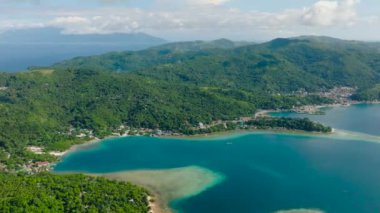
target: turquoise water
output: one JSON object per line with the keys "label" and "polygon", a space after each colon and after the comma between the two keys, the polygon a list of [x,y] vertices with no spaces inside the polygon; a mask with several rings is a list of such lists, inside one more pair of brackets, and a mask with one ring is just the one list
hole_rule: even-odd
{"label": "turquoise water", "polygon": [[[367,213],[380,212],[380,144],[346,140],[337,140],[297,135],[286,135],[266,133],[258,134],[243,134],[239,136],[214,139],[190,140],[137,137],[122,138],[109,140],[103,143],[96,144],[68,155],[56,166],[55,171],[78,171],[96,173],[104,173],[129,170],[152,169],[163,169],[193,166],[198,166],[221,174],[225,177],[223,182],[193,197],[173,201],[169,205],[178,212],[193,213],[226,212],[249,212],[268,213],[280,210],[285,210],[305,208],[310,209],[318,209],[331,213]],[[355,106],[354,109],[346,108],[350,113],[355,112],[359,114],[349,114],[353,120],[366,114],[370,111],[375,114],[380,112],[380,107],[364,106]],[[352,121],[349,130],[361,131],[363,123],[357,121],[357,129]],[[380,121],[369,120],[367,125],[375,125],[379,129]],[[364,133],[371,133],[377,128],[371,128]]]}
{"label": "turquoise water", "polygon": [[353,105],[349,107],[336,107],[324,109],[325,115],[312,115],[302,114],[287,112],[271,113],[272,116],[300,117],[307,117],[311,119],[328,125],[338,129],[342,129],[351,131],[355,131],[375,135],[380,135],[380,104],[375,104],[371,105],[365,104],[359,104],[357,105]]}

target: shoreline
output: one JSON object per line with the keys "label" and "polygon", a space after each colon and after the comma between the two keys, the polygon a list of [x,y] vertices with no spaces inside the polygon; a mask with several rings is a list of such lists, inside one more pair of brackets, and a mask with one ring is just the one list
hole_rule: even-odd
{"label": "shoreline", "polygon": [[[167,203],[160,199],[159,193],[155,190],[148,186],[142,185],[137,184],[133,182],[129,182],[131,183],[144,188],[148,190],[150,194],[146,197],[148,204],[149,209],[148,213],[173,213],[173,211],[168,207]],[[59,162],[66,156],[69,154],[79,150],[87,148],[92,145],[100,143],[104,143],[102,142],[112,139],[121,138],[132,137],[127,135],[121,136],[117,136],[111,135],[105,137],[101,139],[96,137],[89,140],[81,144],[77,144],[72,146],[68,149],[62,152],[54,152],[58,154],[59,155],[53,155],[57,157],[57,159],[52,165],[53,167]],[[51,173],[55,173],[52,167],[50,170]],[[94,176],[94,175],[79,172],[83,174]],[[111,178],[107,178],[107,179],[112,180]]]}
{"label": "shoreline", "polygon": [[152,195],[147,195],[148,205],[150,209],[148,213],[173,213],[171,209],[168,207],[167,206],[164,201],[160,200],[158,195],[150,189],[145,186],[141,186],[148,189]]}
{"label": "shoreline", "polygon": [[191,135],[175,136],[167,136],[159,137],[157,138],[164,139],[169,139],[192,140],[200,140],[198,141],[207,140],[211,140],[215,139],[216,140],[228,138],[240,137],[245,135],[260,134],[265,134],[288,135],[294,135],[321,136],[326,136],[333,135],[335,130],[334,128],[332,132],[328,133],[316,132],[309,132],[300,130],[296,130],[274,129],[237,129],[235,130],[230,130],[215,132],[204,134]]}
{"label": "shoreline", "polygon": [[[338,130],[332,133],[324,134],[326,133],[314,133],[290,131],[247,130],[233,131],[219,132],[212,134],[202,135],[198,135],[190,137],[161,137],[159,138],[164,139],[199,140],[200,141],[206,140],[231,138],[254,134],[259,135],[271,134],[282,135],[298,136],[303,137],[314,137],[330,139],[337,140],[344,140],[346,139],[358,141],[371,141],[371,138],[378,143],[380,143],[380,136],[375,136],[346,131]],[[141,182],[137,181],[125,179],[120,179],[114,176],[114,178],[111,173],[99,174],[89,174],[85,172],[83,174],[87,175],[96,176],[101,176],[111,180],[117,180],[122,181],[129,182],[133,184],[147,189],[149,193],[146,198],[148,202],[148,206],[150,207],[149,213],[172,213],[175,211],[169,207],[170,201],[163,199],[166,197],[158,189],[153,186],[149,184],[142,184]],[[72,152],[87,146],[99,143],[106,141],[110,139],[119,138],[132,137],[130,136],[126,136],[118,137],[113,136],[102,139],[95,139],[88,142],[88,143],[77,145],[68,150]],[[130,172],[140,172],[144,170],[136,170],[134,171],[127,171]],[[81,172],[73,172],[76,173],[83,173]],[[117,173],[115,174],[124,172],[114,172]],[[363,139],[368,138],[365,140]]]}
{"label": "shoreline", "polygon": [[[329,133],[315,132],[311,132],[299,130],[274,129],[273,129],[250,129],[240,129],[221,131],[209,133],[202,134],[188,135],[170,135],[156,136],[152,138],[165,139],[172,139],[191,140],[216,139],[221,139],[229,136],[233,137],[237,136],[255,134],[274,134],[295,135],[326,136],[333,135],[335,130]],[[58,162],[62,158],[71,153],[95,144],[106,142],[112,139],[116,139],[132,137],[153,137],[149,136],[139,135],[141,136],[131,135],[118,136],[110,135],[112,136],[107,136],[101,139],[99,138],[94,138],[81,144],[77,144],[72,146],[68,149],[63,152],[64,154],[58,156]]]}
{"label": "shoreline", "polygon": [[[380,143],[380,136],[372,135],[333,129],[332,133],[323,133],[302,131],[298,130],[269,129],[237,129],[235,130],[230,130],[210,133],[206,134],[188,135],[169,135],[159,136],[156,138],[163,139],[197,140],[201,141],[206,140],[240,137],[247,135],[258,134],[270,134],[283,135],[298,136],[315,137],[339,140],[349,139],[349,140]],[[173,213],[173,211],[164,200],[160,199],[160,193],[156,190],[146,185],[138,184],[131,181],[131,183],[147,189],[151,194],[146,197],[150,208],[150,213]],[[95,144],[105,142],[111,139],[125,138],[130,137],[147,137],[145,136],[122,135],[120,136],[111,135],[101,139],[97,138],[93,138],[81,144],[77,144],[64,151],[62,155],[56,155],[57,159],[56,163],[62,160],[66,156],[71,153]],[[333,107],[346,107],[351,105],[366,104],[380,104],[380,102],[359,102],[348,105],[338,104],[319,105],[315,106],[317,109]],[[269,113],[274,112],[289,112],[290,110],[263,110],[255,113],[255,118],[258,116],[268,116]],[[111,179],[113,178],[105,177]]]}
{"label": "shoreline", "polygon": [[[299,135],[322,136],[327,136],[336,134],[336,129],[332,128],[332,132],[328,133],[316,132],[311,132],[299,130],[273,129],[240,129],[221,131],[209,133],[192,135],[176,134],[169,135],[155,136],[156,138],[169,139],[216,139],[220,138],[224,136],[238,135],[240,133],[252,134],[257,133],[265,133],[284,134]],[[101,139],[96,137],[89,140],[81,144],[77,144],[72,146],[68,149],[62,152],[61,151],[62,155],[57,155],[58,161],[65,156],[70,153],[86,147],[90,145],[103,142],[112,139],[134,137],[150,137],[152,136],[136,135],[123,135],[117,136],[113,135],[109,135]],[[353,103],[349,105],[339,104],[315,105],[313,106],[319,109],[323,108],[338,107],[349,107],[350,105],[371,104],[380,104],[380,101],[374,101],[372,102],[363,102]],[[257,114],[258,115],[271,116],[267,113],[278,112],[293,112],[290,110],[261,110],[255,113],[255,118]],[[300,114],[306,114],[304,113],[297,113]]]}
{"label": "shoreline", "polygon": [[[106,173],[102,174],[82,172],[78,171],[70,172],[71,171],[60,172],[56,172],[53,171],[49,172],[57,175],[74,174],[82,174],[87,176],[96,177],[102,177],[111,180],[130,183],[136,186],[138,186],[147,190],[148,194],[146,196],[147,206],[149,207],[149,211],[146,213],[174,213],[170,207],[169,209],[168,203],[161,199],[160,198],[160,194],[157,190],[150,186],[149,185],[139,184],[132,181],[125,180],[121,180],[117,178],[108,176],[110,174],[114,174],[112,173]],[[135,170],[138,171],[143,171],[141,170]],[[136,172],[134,171],[128,171],[131,172]]]}
{"label": "shoreline", "polygon": [[96,173],[77,171],[61,171],[55,172],[55,174],[82,174],[94,177],[102,177],[114,181],[127,182],[145,189],[147,194],[144,194],[147,204],[150,208],[149,213],[173,213],[176,211],[169,206],[174,202],[195,196],[221,183],[225,180],[225,176],[222,174],[200,166],[185,166],[187,167],[182,167],[163,169],[141,169],[100,173]]}
{"label": "shoreline", "polygon": [[376,135],[372,135],[359,132],[355,132],[337,129],[333,129],[331,133],[325,133],[311,132],[291,130],[242,130],[218,132],[208,134],[192,136],[184,136],[180,137],[176,136],[170,137],[160,137],[163,139],[168,139],[191,140],[201,141],[206,140],[218,140],[229,139],[237,137],[240,137],[248,135],[262,135],[269,134],[290,136],[309,137],[323,138],[335,140],[345,140],[365,142],[376,143],[380,143],[380,136]]}
{"label": "shoreline", "polygon": [[72,146],[68,149],[62,152],[56,152],[52,151],[55,153],[59,153],[59,155],[55,155],[51,154],[53,152],[49,152],[49,154],[50,154],[57,157],[58,159],[58,161],[57,162],[61,160],[61,158],[62,158],[69,154],[78,150],[83,149],[89,146],[99,143],[101,143],[107,140],[119,138],[129,137],[131,136],[120,136],[110,135],[103,138],[96,138],[98,137],[90,138],[89,140],[84,142],[80,144],[76,144]]}
{"label": "shoreline", "polygon": [[[360,105],[365,104],[372,105],[376,105],[380,104],[380,101],[354,101],[346,104],[338,103],[331,104],[317,105],[306,105],[298,107],[292,108],[294,109],[287,109],[281,110],[283,109],[269,110],[259,110],[259,111],[255,113],[255,118],[262,116],[271,116],[268,114],[272,113],[285,112],[290,112],[300,114],[318,115],[318,113],[321,109],[328,108],[345,107],[349,107],[353,105]],[[313,109],[311,111],[302,109],[304,108],[309,108]]]}

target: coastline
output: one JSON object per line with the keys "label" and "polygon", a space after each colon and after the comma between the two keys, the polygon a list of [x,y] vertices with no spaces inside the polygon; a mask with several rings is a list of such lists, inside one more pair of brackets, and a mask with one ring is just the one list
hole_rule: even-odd
{"label": "coastline", "polygon": [[[326,138],[340,140],[349,140],[380,143],[380,136],[368,135],[361,133],[338,130],[333,129],[333,132],[329,133],[308,132],[306,131],[275,129],[264,130],[252,129],[237,129],[233,130],[216,132],[206,134],[188,135],[179,135],[177,134],[160,136],[157,138],[164,139],[198,140],[200,141],[205,140],[214,140],[237,137],[241,137],[245,135],[260,134],[269,134],[299,136]],[[130,182],[148,189],[151,195],[147,196],[148,204],[151,209],[149,212],[156,213],[172,213],[173,211],[168,207],[168,203],[162,199],[162,194],[155,189],[149,186],[150,185],[139,184],[135,182],[126,180],[121,180]],[[97,138],[93,138],[88,141],[81,144],[74,145],[67,150],[63,152],[64,154],[60,156],[57,156],[59,161],[68,154],[81,149],[86,149],[87,147],[98,143],[105,142],[111,139],[131,137],[143,137],[141,136],[124,135],[120,136],[111,135],[101,139]],[[319,108],[338,107],[345,107],[348,105],[336,104],[324,105],[314,106]],[[269,113],[274,112],[278,112],[278,110],[265,110],[257,112],[261,116],[268,116]],[[354,104],[380,104],[380,102],[362,103],[356,103]],[[112,179],[112,178],[104,176],[107,178]]]}
{"label": "coastline", "polygon": [[209,140],[216,140],[227,139],[249,135],[263,135],[267,134],[282,135],[290,136],[311,137],[324,138],[328,139],[339,140],[346,140],[366,142],[376,143],[380,143],[380,136],[367,134],[358,132],[354,132],[336,129],[332,129],[334,130],[330,133],[323,133],[302,131],[290,130],[241,130],[231,131],[217,132],[209,134],[198,135],[194,136],[182,136],[162,137],[160,138],[167,139],[194,140],[198,141]]}
{"label": "coastline", "polygon": [[203,167],[195,166],[188,166],[184,167],[163,169],[148,169],[120,171],[105,173],[96,173],[76,171],[70,172],[71,171],[55,172],[55,174],[82,174],[95,177],[102,177],[111,180],[124,182],[128,182],[146,189],[147,191],[146,197],[147,203],[150,208],[149,213],[172,213],[176,210],[170,208],[169,204],[173,202],[195,196],[212,187],[219,184],[225,180],[225,176],[222,174]]}
{"label": "coastline", "polygon": [[[334,130],[330,133],[310,132],[299,130],[274,129],[236,129],[234,130],[228,130],[202,134],[188,135],[177,135],[179,134],[171,135],[155,136],[155,138],[164,139],[170,139],[193,140],[201,140],[205,139],[206,140],[215,139],[217,140],[222,138],[231,137],[239,137],[243,135],[260,134],[282,134],[297,135],[324,136],[322,135],[328,136],[334,134]],[[81,144],[77,144],[72,146],[68,149],[63,152],[64,154],[58,156],[58,161],[62,158],[71,153],[77,151],[81,149],[85,149],[90,146],[96,144],[105,142],[111,139],[116,139],[132,137],[153,137],[151,136],[146,136],[142,135],[138,136],[134,135],[127,135],[119,136],[111,135],[103,138],[102,139],[96,138],[91,139]]]}
{"label": "coastline", "polygon": [[138,184],[132,181],[124,180],[123,181],[123,177],[112,176],[118,173],[103,174],[99,174],[83,172],[77,172],[79,171],[72,172],[68,171],[62,172],[56,172],[52,171],[51,173],[59,175],[62,174],[82,174],[93,177],[103,177],[109,180],[114,180],[124,182],[128,182],[137,186],[144,188],[148,190],[148,194],[146,196],[147,203],[150,210],[146,213],[173,213],[173,211],[167,206],[167,202],[166,202],[160,198],[160,193],[155,189],[148,185],[142,184]]}
{"label": "coastline", "polygon": [[[144,188],[148,189],[150,194],[146,197],[150,211],[149,209],[148,213],[173,213],[173,211],[166,205],[168,204],[161,199],[160,198],[159,194],[156,190],[152,190],[152,188],[148,186],[144,185],[140,185],[133,182],[130,183],[135,184]],[[53,166],[60,161],[66,156],[69,154],[82,149],[85,149],[92,145],[104,142],[104,141],[112,139],[119,138],[132,137],[127,135],[121,136],[117,136],[111,135],[105,137],[101,139],[96,137],[89,140],[81,144],[77,144],[72,146],[68,149],[62,152],[54,152],[52,153],[57,153],[57,155],[52,154],[57,157],[57,159],[54,163]],[[86,174],[88,175],[97,176],[102,176],[100,175]],[[108,179],[112,179],[113,178],[105,177]],[[54,172],[51,168],[51,172],[53,172],[54,174]]]}
{"label": "coastline", "polygon": [[[155,173],[148,173],[156,171],[152,170],[141,170],[99,174],[93,174],[83,173],[87,175],[100,176],[113,180],[124,181],[143,187],[148,190],[150,194],[146,197],[150,209],[149,213],[173,213],[174,211],[168,206],[171,200],[162,192],[168,189],[165,187],[159,186],[146,182],[140,181],[147,177],[154,177],[154,179],[162,180],[165,177],[170,176],[170,169],[165,171],[161,170],[165,176],[159,176]],[[223,139],[226,137],[240,137],[245,135],[260,134],[294,135],[302,137],[304,136],[309,137],[316,137],[343,140],[348,138],[352,138],[359,141],[363,138],[367,137],[364,133],[362,136],[349,132],[344,132],[339,130],[330,134],[323,134],[294,132],[286,131],[288,132],[280,131],[261,131],[255,130],[253,131],[231,131],[210,135],[196,136],[199,138],[189,137],[186,139],[190,140],[196,140],[203,141],[201,140]],[[70,152],[83,148],[83,146],[95,144],[108,139],[117,138],[123,138],[114,136],[101,140],[99,139],[90,141],[92,142],[73,147]],[[178,187],[178,185],[173,184],[173,180],[172,178],[170,184]],[[379,135],[376,141],[380,144],[380,139]],[[192,178],[193,181],[200,178]],[[178,139],[185,139],[187,138],[182,137]],[[187,185],[182,183],[179,186]],[[186,175],[183,177],[188,177],[191,175]],[[134,174],[131,179],[131,173]],[[182,179],[177,177],[174,179]],[[355,139],[354,137],[360,137]]]}
{"label": "coastline", "polygon": [[[270,113],[283,112],[291,112],[301,114],[309,114],[313,115],[314,114],[318,115],[318,113],[321,109],[328,108],[345,107],[349,107],[353,105],[360,105],[365,104],[372,105],[376,105],[380,104],[380,101],[353,101],[344,104],[340,103],[329,104],[319,105],[306,105],[298,107],[291,109],[287,109],[281,110],[283,109],[271,110],[259,110],[259,111],[255,113],[255,118],[262,116],[270,116]],[[306,110],[302,109],[304,108],[308,109]]]}
{"label": "coastline", "polygon": [[[360,133],[344,131],[345,130],[337,130],[333,128],[331,133],[310,132],[306,131],[298,130],[274,129],[249,129],[240,129],[220,131],[210,133],[191,135],[177,134],[157,136],[154,137],[165,139],[179,139],[188,140],[219,139],[227,137],[235,137],[243,135],[258,134],[282,134],[289,135],[312,136],[334,138],[336,138],[332,136],[344,133],[349,133],[354,135],[367,136],[376,138],[376,135],[368,135]],[[101,139],[95,137],[81,144],[77,144],[72,146],[68,149],[56,156],[59,161],[65,156],[70,153],[97,143],[101,143],[111,139],[119,138],[136,137],[148,137],[143,135],[123,135],[117,136],[113,135],[109,135]],[[375,101],[371,102],[356,102],[349,105],[337,104],[318,105],[313,106],[319,109],[323,108],[338,107],[347,107],[351,105],[370,104],[380,104],[380,101]],[[255,117],[258,116],[270,116],[269,113],[274,112],[291,112],[288,110],[261,110],[255,113]]]}
{"label": "coastline", "polygon": [[152,212],[157,213],[171,213],[175,211],[168,206],[173,202],[195,196],[214,186],[219,184],[225,180],[225,176],[224,175],[206,168],[195,166],[187,166],[185,167],[162,169],[158,169],[138,170],[115,172],[99,174],[94,174],[97,176],[101,176],[112,180],[129,182],[147,189],[151,194],[150,198],[154,198],[154,200],[149,199],[149,205],[152,206]]}
{"label": "coastline", "polygon": [[[299,130],[273,129],[240,129],[220,131],[210,133],[190,135],[178,134],[155,136],[154,137],[166,139],[204,139],[218,139],[222,138],[226,136],[231,136],[245,134],[263,133],[268,134],[283,134],[298,135],[321,136],[331,136],[336,134],[336,129],[333,128],[332,133],[311,132]],[[123,135],[117,136],[113,135],[109,135],[101,139],[96,137],[89,140],[81,144],[77,144],[72,146],[68,149],[64,151],[59,155],[55,155],[58,157],[58,160],[70,153],[89,146],[90,145],[103,142],[108,140],[117,138],[138,137],[148,137],[143,135]],[[319,109],[325,108],[336,107],[349,107],[350,105],[371,104],[380,104],[380,101],[373,101],[371,102],[358,102],[352,103],[348,105],[340,104],[312,105],[307,106],[313,106]],[[255,118],[258,116],[270,116],[269,113],[276,112],[293,112],[290,110],[260,110],[255,113]],[[306,114],[304,113],[298,113],[301,114]]]}
{"label": "coastline", "polygon": [[[69,154],[78,150],[87,148],[87,147],[95,144],[104,142],[104,141],[117,138],[130,137],[128,136],[120,136],[110,135],[103,138],[96,138],[98,137],[91,138],[87,141],[84,142],[80,144],[76,144],[72,146],[68,149],[62,152],[54,152],[52,153],[57,153],[57,155],[53,155],[57,157],[58,157],[58,161],[60,160],[68,154]],[[52,152],[48,152],[51,154]]]}
{"label": "coastline", "polygon": [[159,197],[156,193],[152,192],[151,191],[151,190],[144,186],[143,187],[148,189],[153,195],[147,195],[148,205],[150,209],[149,213],[173,213],[171,209],[168,207],[167,206],[163,201],[159,199]]}

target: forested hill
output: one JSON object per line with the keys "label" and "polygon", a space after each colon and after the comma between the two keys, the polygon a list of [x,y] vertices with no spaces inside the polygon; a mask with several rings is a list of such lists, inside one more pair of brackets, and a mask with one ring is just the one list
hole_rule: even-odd
{"label": "forested hill", "polygon": [[212,54],[216,54],[239,47],[248,45],[253,43],[247,42],[235,42],[225,39],[216,40],[207,42],[203,41],[194,41],[170,43],[150,48],[140,51],[111,52],[106,54],[87,57],[77,57],[73,59],[60,62],[52,66],[54,68],[84,68],[94,70],[126,72],[138,70],[164,64],[178,63],[183,61],[192,60],[200,56],[207,56]]}
{"label": "forested hill", "polygon": [[51,156],[33,154],[25,148],[32,145],[44,147],[46,151],[67,149],[70,145],[90,139],[76,137],[85,133],[92,136],[103,137],[119,131],[120,126],[127,126],[131,128],[147,128],[186,133],[197,127],[219,121],[237,121],[243,117],[252,117],[257,109],[289,109],[299,105],[329,103],[332,100],[299,91],[322,91],[338,86],[359,87],[356,99],[379,99],[379,90],[380,56],[377,48],[366,43],[336,40],[316,37],[302,37],[290,39],[278,39],[262,44],[251,44],[243,46],[226,40],[220,40],[212,42],[190,42],[166,45],[135,52],[108,53],[104,55],[78,58],[60,63],[48,68],[13,74],[9,73],[0,73],[0,168],[16,169],[32,160],[52,160]]}
{"label": "forested hill", "polygon": [[256,109],[290,108],[295,105],[324,103],[329,100],[313,96],[307,97],[300,97],[293,95],[270,95],[258,92],[251,92],[235,89],[228,89],[213,87],[199,87],[194,85],[166,81],[132,73],[103,72],[84,69],[70,70],[38,70],[14,74],[4,73],[0,75],[0,163],[6,163],[9,167],[14,168],[32,159],[41,159],[45,157],[25,151],[28,145],[42,146],[49,150],[58,150],[67,149],[71,145],[80,141],[76,136],[82,130],[91,130],[96,137],[103,137],[109,135],[123,124],[133,128],[146,128],[182,132],[189,130],[201,122],[206,124],[218,120],[231,120],[244,116],[253,116]]}
{"label": "forested hill", "polygon": [[205,43],[179,43],[166,45],[136,52],[120,52],[91,57],[82,57],[60,63],[53,66],[55,68],[86,68],[100,70],[124,72],[134,72],[157,79],[173,82],[182,82],[190,84],[247,90],[251,91],[290,92],[302,89],[309,91],[318,91],[331,88],[335,86],[344,86],[357,87],[361,89],[368,89],[380,82],[380,53],[377,45],[373,43],[340,40],[326,37],[315,37],[305,36],[296,38],[284,39],[276,39],[266,43],[246,45],[241,47],[217,48],[203,48]]}
{"label": "forested hill", "polygon": [[204,50],[226,49],[224,50],[232,49],[238,47],[246,46],[255,44],[254,42],[250,42],[242,41],[239,42],[233,41],[226,39],[216,39],[218,40],[208,41],[195,41],[181,42],[169,43],[155,47],[150,48],[152,49],[163,50],[167,49],[168,50],[179,52],[199,51]]}

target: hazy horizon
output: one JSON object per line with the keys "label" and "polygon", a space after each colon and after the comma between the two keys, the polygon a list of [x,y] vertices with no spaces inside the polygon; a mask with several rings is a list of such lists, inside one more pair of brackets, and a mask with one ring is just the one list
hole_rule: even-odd
{"label": "hazy horizon", "polygon": [[284,0],[279,2],[236,0],[103,0],[87,0],[83,1],[63,0],[52,1],[44,0],[0,0],[0,32],[6,32],[11,30],[22,29],[54,27],[61,28],[63,33],[70,34],[101,34],[124,33],[144,33],[171,41],[208,40],[223,38],[238,41],[266,41],[280,37],[294,37],[304,35],[326,36],[350,40],[373,41],[380,41],[380,11],[379,2],[372,0],[361,1],[357,0]]}
{"label": "hazy horizon", "polygon": [[[133,35],[150,36],[157,39],[161,39],[165,41],[165,43],[185,42],[200,41],[206,42],[225,39],[235,42],[250,42],[263,43],[268,42],[275,39],[282,38],[290,39],[294,38],[305,37],[323,37],[344,40],[351,41],[374,42],[380,42],[380,39],[376,40],[355,39],[343,38],[335,36],[323,35],[302,34],[293,36],[288,36],[268,38],[258,39],[254,38],[241,39],[237,39],[226,37],[218,37],[202,39],[197,38],[191,39],[192,38],[178,39],[170,40],[164,37],[161,37],[156,35],[143,32],[129,32],[131,33],[123,32],[101,33],[89,33],[83,34],[65,33],[63,28],[53,27],[39,27],[37,28],[15,29],[0,32],[0,37],[9,33],[19,33],[26,32],[30,30],[41,30],[42,33],[44,29],[45,30],[49,30],[53,29],[59,31],[60,31],[60,35],[65,36],[76,36],[81,37],[92,36],[96,36],[103,37],[117,35]],[[0,44],[9,42],[0,39]],[[91,43],[91,41],[87,41],[84,43]],[[33,39],[29,37],[28,40]]]}

